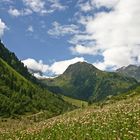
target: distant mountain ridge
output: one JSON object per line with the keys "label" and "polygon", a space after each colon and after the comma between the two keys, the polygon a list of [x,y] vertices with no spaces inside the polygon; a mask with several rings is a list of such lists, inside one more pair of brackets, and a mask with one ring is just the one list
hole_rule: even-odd
{"label": "distant mountain ridge", "polygon": [[134,78],[130,78],[114,72],[105,72],[98,69],[91,64],[84,62],[79,62],[69,66],[63,74],[53,79],[49,79],[43,80],[41,81],[51,88],[52,85],[52,89],[54,93],[55,91],[55,89],[53,89],[54,86],[57,89],[56,92],[70,97],[79,99],[93,102],[95,101],[99,101],[105,99],[106,97],[111,95],[111,96],[119,94],[128,90],[134,86],[137,82]]}
{"label": "distant mountain ridge", "polygon": [[133,65],[129,65],[126,67],[122,67],[116,70],[116,72],[122,74],[126,76],[135,78],[136,80],[140,82],[140,66]]}

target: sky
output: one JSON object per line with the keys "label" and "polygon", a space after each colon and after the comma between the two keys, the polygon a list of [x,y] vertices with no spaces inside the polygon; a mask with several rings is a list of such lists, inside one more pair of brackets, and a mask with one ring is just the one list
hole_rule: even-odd
{"label": "sky", "polygon": [[[63,73],[69,65],[81,61],[81,62],[85,61],[91,63],[99,69],[104,70],[112,71],[118,68],[132,64],[139,65],[140,63],[140,0],[0,0],[0,38],[7,48],[16,54],[19,59],[30,69],[36,71],[35,76],[38,77],[49,77],[58,75]],[[42,72],[41,76],[38,72]]]}

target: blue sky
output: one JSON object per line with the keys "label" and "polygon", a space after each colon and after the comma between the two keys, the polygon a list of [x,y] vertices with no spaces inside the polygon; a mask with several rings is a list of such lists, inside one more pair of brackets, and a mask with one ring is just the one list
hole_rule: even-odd
{"label": "blue sky", "polygon": [[134,64],[139,65],[140,61],[140,50],[139,46],[140,42],[140,28],[139,26],[140,22],[139,18],[140,14],[139,0],[121,0],[123,1],[115,0],[47,0],[0,0],[0,36],[7,48],[16,53],[19,59],[21,59],[28,68],[41,71],[44,75],[49,76],[57,75],[62,73],[69,65],[78,61],[86,61],[93,64],[100,69],[105,70],[113,70],[122,66],[126,66],[130,64]]}

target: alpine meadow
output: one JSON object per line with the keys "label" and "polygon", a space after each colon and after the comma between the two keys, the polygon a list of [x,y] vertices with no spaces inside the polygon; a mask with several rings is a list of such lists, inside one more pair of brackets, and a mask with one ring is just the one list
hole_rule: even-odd
{"label": "alpine meadow", "polygon": [[0,0],[0,140],[140,140],[140,17],[140,0],[135,0],[71,0],[21,0],[17,1],[11,0]]}

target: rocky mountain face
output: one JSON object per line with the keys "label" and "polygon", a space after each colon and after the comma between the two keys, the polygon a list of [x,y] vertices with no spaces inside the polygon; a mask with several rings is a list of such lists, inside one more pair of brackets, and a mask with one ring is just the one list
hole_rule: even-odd
{"label": "rocky mountain face", "polygon": [[120,68],[116,70],[116,72],[126,76],[135,78],[136,80],[140,82],[140,66],[132,65],[128,65],[130,66]]}

